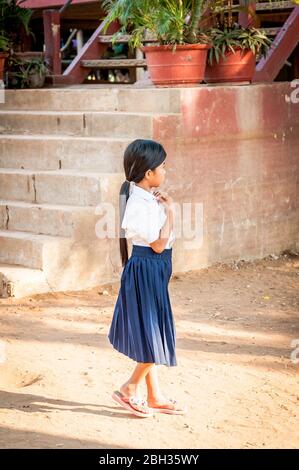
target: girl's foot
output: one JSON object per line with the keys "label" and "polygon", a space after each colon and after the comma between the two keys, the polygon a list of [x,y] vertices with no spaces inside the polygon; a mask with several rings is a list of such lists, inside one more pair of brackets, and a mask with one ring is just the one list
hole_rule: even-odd
{"label": "girl's foot", "polygon": [[133,397],[140,398],[141,398],[139,392],[138,388],[136,385],[132,384],[128,384],[124,383],[119,389],[123,396],[124,396],[127,398]]}
{"label": "girl's foot", "polygon": [[149,417],[153,416],[153,409],[149,408],[146,402],[146,401],[136,397],[132,397],[126,398],[121,392],[116,390],[117,391],[114,391],[112,395],[112,399],[122,406],[124,408],[132,413],[137,416],[142,418]]}
{"label": "girl's foot", "polygon": [[181,406],[178,402],[177,400],[171,398],[167,399],[163,397],[157,397],[153,398],[148,398],[147,403],[148,401],[148,405],[153,411],[157,412],[171,414],[184,414],[187,412],[187,408],[185,406]]}
{"label": "girl's foot", "polygon": [[112,398],[128,410],[129,410],[136,415],[142,417],[153,416],[153,412],[145,400],[143,400],[139,393],[139,388],[135,384],[125,383],[120,387],[119,392],[117,391],[114,392]]}

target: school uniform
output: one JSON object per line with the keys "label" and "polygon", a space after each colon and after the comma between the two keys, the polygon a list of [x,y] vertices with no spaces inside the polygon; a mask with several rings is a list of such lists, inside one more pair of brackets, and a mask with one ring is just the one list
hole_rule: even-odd
{"label": "school uniform", "polygon": [[172,272],[172,247],[176,237],[172,229],[166,246],[162,253],[156,253],[149,244],[159,238],[160,230],[163,226],[167,217],[163,204],[157,201],[156,196],[131,182],[130,187],[130,195],[127,202],[121,226],[125,231],[126,238],[132,240],[132,252],[122,272],[120,289],[116,303],[108,336],[110,342],[114,348],[137,362],[163,364],[169,366],[177,366],[175,349],[176,337],[176,332],[168,289],[168,285]]}

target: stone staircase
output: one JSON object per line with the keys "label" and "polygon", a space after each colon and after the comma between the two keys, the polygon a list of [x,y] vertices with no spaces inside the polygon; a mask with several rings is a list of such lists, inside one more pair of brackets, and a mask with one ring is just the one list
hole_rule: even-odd
{"label": "stone staircase", "polygon": [[[5,103],[0,105],[0,295],[20,297],[35,293],[64,290],[79,290],[115,280],[120,268],[120,260],[118,244],[118,197],[120,186],[124,179],[122,159],[124,148],[134,138],[152,138],[153,116],[178,113],[178,104],[171,90],[158,90],[159,97],[152,99],[150,89],[144,90],[128,87],[124,89],[76,86],[65,89],[6,90]],[[99,238],[94,230],[100,218],[99,209],[101,203],[111,202],[116,210],[115,224],[116,236],[112,238]]]}

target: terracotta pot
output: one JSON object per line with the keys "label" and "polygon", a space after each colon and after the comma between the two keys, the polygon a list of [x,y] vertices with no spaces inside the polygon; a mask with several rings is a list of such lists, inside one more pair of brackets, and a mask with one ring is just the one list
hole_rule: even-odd
{"label": "terracotta pot", "polygon": [[219,64],[214,60],[212,65],[207,64],[205,75],[205,80],[207,83],[226,82],[238,82],[247,81],[251,82],[255,71],[255,56],[251,50],[238,48],[234,54],[232,51],[226,51],[225,54],[226,59],[220,57]]}
{"label": "terracotta pot", "polygon": [[9,54],[0,52],[0,80],[3,80],[4,76],[4,69],[6,58],[9,56],[7,55]]}
{"label": "terracotta pot", "polygon": [[41,74],[37,72],[34,72],[30,74],[29,80],[29,84],[30,88],[41,88],[43,87],[45,82],[46,74],[44,73]]}
{"label": "terracotta pot", "polygon": [[158,86],[169,86],[192,85],[197,84],[204,80],[207,55],[208,49],[212,46],[204,44],[188,44],[186,45],[177,45],[174,53],[172,45],[158,46],[144,46],[141,48],[145,55],[151,79],[154,84]]}

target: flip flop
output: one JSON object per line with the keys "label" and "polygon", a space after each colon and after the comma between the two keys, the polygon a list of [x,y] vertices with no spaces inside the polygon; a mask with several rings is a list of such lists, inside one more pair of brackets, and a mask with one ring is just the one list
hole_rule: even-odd
{"label": "flip flop", "polygon": [[142,398],[134,397],[126,397],[119,391],[114,391],[112,395],[112,399],[126,409],[135,415],[142,418],[149,417],[153,416],[154,413],[152,412],[151,408],[149,408],[146,401],[141,399]]}
{"label": "flip flop", "polygon": [[[182,408],[176,408],[170,409],[172,408],[155,407],[151,407],[151,410],[155,413],[162,413],[179,415],[183,415],[187,413],[187,407],[185,406]],[[178,401],[174,399],[170,398],[169,401],[170,402],[175,406],[178,404]]]}

